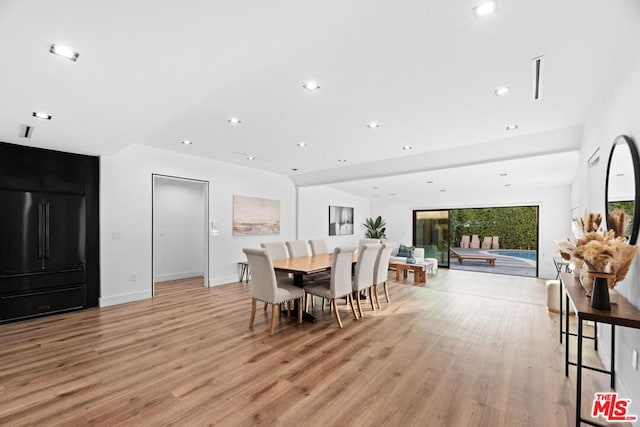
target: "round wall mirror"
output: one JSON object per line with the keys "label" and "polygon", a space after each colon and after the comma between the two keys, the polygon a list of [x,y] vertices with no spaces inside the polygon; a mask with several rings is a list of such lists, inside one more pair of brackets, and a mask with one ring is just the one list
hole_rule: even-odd
{"label": "round wall mirror", "polygon": [[623,233],[631,245],[636,243],[640,221],[640,159],[637,147],[633,139],[625,135],[619,135],[614,141],[610,154],[607,167],[605,194],[605,210],[607,214],[607,228],[611,230],[613,226],[610,215],[614,209],[622,209],[630,220]]}

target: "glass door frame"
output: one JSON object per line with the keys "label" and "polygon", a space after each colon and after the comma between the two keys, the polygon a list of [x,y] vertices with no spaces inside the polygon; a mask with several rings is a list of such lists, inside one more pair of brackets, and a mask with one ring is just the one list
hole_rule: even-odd
{"label": "glass door frame", "polygon": [[[446,247],[441,251],[437,249],[437,254],[442,253],[446,253],[446,262],[443,260],[441,264],[442,257],[436,257],[438,260],[438,267],[449,268],[450,266],[450,258],[449,254],[450,244],[450,219],[451,209],[414,209],[412,213],[413,220],[412,223],[412,245],[417,248],[417,235],[416,231],[417,225],[417,215],[422,212],[446,212],[447,216],[446,215],[447,233],[446,240],[442,240],[446,243]],[[425,250],[425,258],[429,257]]]}

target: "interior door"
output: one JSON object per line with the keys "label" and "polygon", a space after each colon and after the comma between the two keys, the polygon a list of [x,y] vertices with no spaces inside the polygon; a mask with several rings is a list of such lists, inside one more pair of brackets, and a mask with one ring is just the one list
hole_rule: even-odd
{"label": "interior door", "polygon": [[86,233],[85,210],[85,200],[83,195],[77,194],[53,193],[45,193],[44,198],[45,209],[44,213],[45,229],[44,249],[45,269],[50,270],[75,269],[85,263],[85,237]]}

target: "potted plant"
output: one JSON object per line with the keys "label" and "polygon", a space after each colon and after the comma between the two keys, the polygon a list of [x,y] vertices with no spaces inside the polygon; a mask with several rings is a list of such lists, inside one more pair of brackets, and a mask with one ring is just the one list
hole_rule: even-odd
{"label": "potted plant", "polygon": [[369,238],[378,239],[386,239],[386,222],[379,216],[374,219],[373,217],[367,218],[363,224],[366,230],[365,237]]}

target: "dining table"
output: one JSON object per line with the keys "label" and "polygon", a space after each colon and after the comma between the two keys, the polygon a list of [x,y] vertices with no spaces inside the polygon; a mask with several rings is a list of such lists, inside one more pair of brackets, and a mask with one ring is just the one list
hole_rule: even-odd
{"label": "dining table", "polygon": [[[296,257],[273,261],[273,267],[275,271],[287,272],[293,274],[294,285],[303,288],[304,276],[311,274],[331,270],[333,259],[333,253],[327,254],[320,254],[304,257]],[[303,311],[303,320],[314,323],[317,321],[317,318],[310,313]],[[357,253],[354,252],[352,262],[354,265],[357,261]]]}

